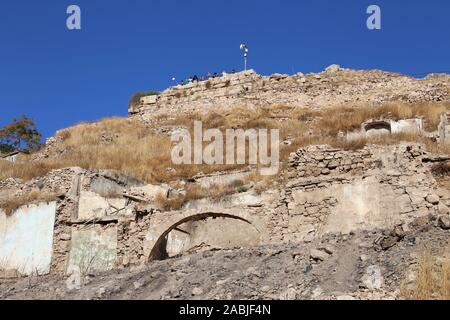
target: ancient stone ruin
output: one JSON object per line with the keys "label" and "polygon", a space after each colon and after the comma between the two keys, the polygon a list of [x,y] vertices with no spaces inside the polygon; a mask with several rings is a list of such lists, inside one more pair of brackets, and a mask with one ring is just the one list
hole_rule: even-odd
{"label": "ancient stone ruin", "polygon": [[441,116],[441,121],[438,129],[440,138],[440,142],[446,144],[450,143],[450,114],[446,113]]}
{"label": "ancient stone ruin", "polygon": [[356,140],[358,139],[374,137],[382,135],[398,134],[402,133],[419,134],[423,133],[424,127],[424,122],[423,118],[416,118],[412,119],[407,119],[397,120],[389,119],[369,120],[361,124],[361,129],[357,131],[347,132],[345,136],[347,140]]}
{"label": "ancient stone ruin", "polygon": [[423,79],[417,79],[399,74],[380,71],[359,71],[341,68],[337,66],[332,66],[323,72],[314,74],[305,74],[299,73],[291,76],[284,74],[276,74],[269,76],[258,75],[254,70],[250,70],[207,80],[169,88],[160,94],[141,98],[140,103],[129,107],[129,114],[141,119],[146,122],[152,122],[160,115],[180,115],[195,112],[205,112],[222,108],[266,106],[279,104],[314,108],[342,105],[351,102],[373,105],[391,101],[419,102],[448,101],[449,93],[445,83],[441,78],[431,77]]}
{"label": "ancient stone ruin", "polygon": [[[369,146],[359,151],[346,151],[325,146],[314,146],[299,150],[291,155],[289,170],[284,173],[288,179],[287,185],[272,188],[259,194],[253,190],[229,196],[222,201],[193,201],[178,211],[163,212],[155,207],[152,202],[158,194],[168,197],[176,191],[167,186],[148,185],[114,171],[92,171],[75,168],[54,171],[45,177],[24,184],[11,180],[0,182],[1,190],[12,192],[25,192],[43,184],[48,188],[53,188],[61,194],[56,202],[25,206],[11,215],[1,214],[2,236],[0,240],[1,267],[3,276],[15,276],[36,273],[70,274],[74,269],[86,273],[143,264],[149,261],[162,259],[189,251],[193,252],[217,248],[309,241],[335,233],[348,234],[361,230],[370,230],[407,224],[417,218],[449,213],[450,193],[439,188],[430,172],[430,165],[439,159],[424,151],[420,145],[402,144],[397,146]],[[193,183],[204,184],[211,180],[224,181],[239,179],[246,172],[199,179]],[[39,236],[40,241],[29,246],[28,241],[33,235],[28,232],[31,227]]]}
{"label": "ancient stone ruin", "polygon": [[[449,114],[443,114],[437,133],[425,133],[425,118],[395,119],[388,116],[364,121],[359,129],[351,132],[332,133],[333,142],[294,145],[290,136],[282,143],[289,147],[278,175],[266,183],[250,180],[257,168],[249,167],[198,174],[174,181],[150,184],[115,170],[71,168],[54,169],[29,181],[13,178],[0,180],[0,202],[35,193],[53,195],[45,201],[39,200],[22,203],[9,212],[0,211],[0,279],[47,276],[52,281],[62,281],[69,295],[86,286],[99,274],[106,274],[104,281],[115,282],[108,290],[96,287],[90,298],[116,297],[122,290],[115,285],[128,275],[132,285],[121,298],[150,284],[154,290],[142,298],[170,299],[207,297],[216,299],[247,298],[348,298],[348,291],[359,298],[397,298],[399,285],[409,273],[411,266],[417,267],[417,249],[432,240],[435,247],[447,242],[450,223],[450,189],[446,182],[450,157],[433,153],[423,144],[399,139],[396,143],[359,146],[334,144],[382,135],[410,133],[437,138],[444,144],[450,142]],[[160,119],[226,110],[236,107],[255,109],[284,105],[314,110],[352,103],[375,107],[385,102],[420,103],[450,101],[448,76],[432,76],[421,79],[380,71],[358,71],[332,66],[322,73],[262,76],[251,70],[167,89],[158,95],[142,97],[139,104],[129,106],[130,118],[167,137],[158,125]],[[61,132],[48,140],[44,149],[28,158],[32,164],[70,154],[71,150],[62,150],[64,136]],[[193,188],[205,191],[223,186],[240,186],[217,197],[200,196],[189,198],[174,209],[160,204],[175,202]],[[108,145],[113,144],[114,136],[100,130],[99,140]],[[302,138],[314,140],[311,132],[306,129]],[[313,119],[293,124],[301,126],[317,120]]]}

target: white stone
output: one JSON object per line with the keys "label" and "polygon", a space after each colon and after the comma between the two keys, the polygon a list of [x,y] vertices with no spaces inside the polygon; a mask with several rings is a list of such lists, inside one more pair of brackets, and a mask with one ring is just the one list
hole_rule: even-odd
{"label": "white stone", "polygon": [[441,215],[448,215],[450,211],[450,210],[445,204],[441,203],[439,203],[438,208],[438,213]]}
{"label": "white stone", "polygon": [[285,300],[292,301],[297,299],[297,291],[293,288],[289,288],[279,296],[280,300]]}
{"label": "white stone", "polygon": [[439,196],[435,195],[436,194],[431,194],[426,197],[426,200],[430,203],[434,205],[437,205],[440,201],[440,200]]}
{"label": "white stone", "polygon": [[71,274],[66,281],[66,286],[67,290],[71,291],[74,290],[80,290],[81,288],[82,283],[81,280],[81,271],[79,267],[77,266],[73,266],[71,269]]}
{"label": "white stone", "polygon": [[323,261],[328,258],[329,255],[325,252],[320,250],[312,249],[310,252],[310,257],[314,260],[319,261]]}
{"label": "white stone", "polygon": [[376,265],[372,265],[367,268],[365,274],[362,279],[362,282],[366,288],[372,290],[376,289],[380,289],[383,287],[384,283],[384,279],[382,275],[382,271],[380,267]]}
{"label": "white stone", "polygon": [[450,229],[450,216],[448,215],[443,215],[439,217],[439,222],[438,220],[439,225],[441,228],[446,230]]}
{"label": "white stone", "polygon": [[336,300],[341,301],[350,301],[357,300],[353,297],[348,295],[340,295],[342,296],[338,296],[337,295]]}
{"label": "white stone", "polygon": [[200,288],[197,287],[193,289],[192,294],[194,296],[198,296],[203,294],[203,290]]}
{"label": "white stone", "polygon": [[341,70],[341,67],[340,66],[336,64],[333,64],[331,65],[325,69],[325,71],[330,73],[334,73]]}
{"label": "white stone", "polygon": [[141,98],[140,101],[141,104],[155,104],[157,102],[158,96],[156,95],[149,95],[151,96],[146,96]]}

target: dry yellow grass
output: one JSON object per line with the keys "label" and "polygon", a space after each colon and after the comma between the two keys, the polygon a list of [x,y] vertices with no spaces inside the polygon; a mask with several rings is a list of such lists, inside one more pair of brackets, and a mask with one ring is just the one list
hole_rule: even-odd
{"label": "dry yellow grass", "polygon": [[30,192],[20,196],[16,197],[9,197],[0,201],[0,209],[6,213],[7,215],[11,215],[13,213],[18,209],[24,205],[30,204],[36,202],[50,202],[56,200],[56,195],[52,193],[43,192],[39,190],[35,189]]}
{"label": "dry yellow grass", "polygon": [[419,263],[416,278],[411,288],[407,288],[403,285],[401,289],[401,292],[404,297],[408,299],[419,300],[450,300],[450,245],[449,247],[443,256],[438,257],[434,256],[428,251],[422,253],[419,259]]}
{"label": "dry yellow grass", "polygon": [[[57,149],[66,151],[60,155],[53,156],[46,160],[13,164],[0,160],[0,179],[15,177],[28,180],[45,174],[52,169],[76,166],[88,169],[116,169],[147,182],[167,182],[175,180],[189,178],[201,172],[206,173],[239,169],[247,166],[239,165],[189,165],[173,166],[171,159],[171,146],[170,137],[153,133],[151,129],[136,121],[124,118],[111,118],[95,123],[84,123],[60,132],[59,136],[63,141],[58,144]],[[280,141],[288,139],[293,143],[289,145],[282,145],[280,149],[280,160],[286,163],[290,154],[299,148],[314,144],[327,144],[346,149],[359,149],[367,143],[390,144],[400,141],[417,141],[425,144],[429,151],[450,154],[450,148],[439,145],[421,135],[399,135],[385,136],[373,139],[347,142],[336,138],[338,132],[345,132],[360,128],[361,123],[369,119],[378,119],[384,117],[389,117],[397,119],[424,116],[428,131],[437,128],[440,114],[450,109],[450,103],[416,104],[407,104],[395,103],[376,107],[362,106],[346,106],[329,109],[317,110],[280,105],[263,108],[237,108],[221,113],[196,114],[174,118],[159,116],[160,125],[185,125],[192,133],[194,120],[202,120],[204,129],[217,128],[223,130],[233,128],[249,129],[254,128],[280,129]]]}
{"label": "dry yellow grass", "polygon": [[166,153],[170,148],[170,141],[168,137],[154,135],[144,126],[126,119],[114,118],[91,124],[81,124],[72,128],[64,130],[61,134],[63,140],[57,148],[65,150],[65,153],[50,160],[14,164],[1,162],[0,180],[12,176],[27,179],[39,176],[55,168],[77,166],[85,168],[110,169],[115,169],[146,180],[154,180],[156,172],[160,173],[165,171],[164,165],[170,160],[170,153]]}
{"label": "dry yellow grass", "polygon": [[231,170],[240,166],[176,166],[176,173],[167,172],[167,169],[173,167],[171,159],[171,142],[169,137],[155,134],[147,127],[138,122],[117,118],[113,118],[90,124],[83,124],[64,130],[59,134],[63,141],[59,143],[58,149],[66,150],[62,155],[46,160],[13,164],[6,161],[0,161],[0,179],[15,177],[27,180],[41,176],[53,169],[76,166],[88,169],[115,169],[148,182],[157,182],[170,181],[173,177],[180,178],[188,178],[200,172],[208,173],[218,170]]}
{"label": "dry yellow grass", "polygon": [[154,204],[160,208],[160,209],[165,211],[178,210],[182,208],[184,204],[188,203],[190,201],[208,198],[212,200],[216,200],[221,198],[235,193],[239,191],[239,188],[243,186],[245,182],[237,180],[233,183],[229,184],[218,184],[212,185],[206,188],[202,187],[198,185],[192,185],[187,187],[184,194],[179,196],[175,198],[169,199],[164,195],[158,195],[155,200]]}
{"label": "dry yellow grass", "polygon": [[441,114],[450,110],[450,103],[409,104],[401,103],[388,103],[377,107],[363,106],[359,106],[351,107],[345,106],[323,110],[321,118],[318,125],[319,130],[330,135],[336,135],[341,131],[345,132],[354,130],[360,128],[362,123],[370,119],[391,118],[397,120],[418,117],[424,118],[427,131],[435,131],[440,121]]}
{"label": "dry yellow grass", "polygon": [[4,179],[12,177],[27,180],[44,175],[53,169],[62,168],[66,164],[56,159],[55,160],[38,162],[34,163],[28,162],[13,164],[11,162],[0,160],[0,179]]}

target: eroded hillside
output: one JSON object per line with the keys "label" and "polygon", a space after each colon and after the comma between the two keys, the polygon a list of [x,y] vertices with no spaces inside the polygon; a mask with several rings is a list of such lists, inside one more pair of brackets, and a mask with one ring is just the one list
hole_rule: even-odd
{"label": "eroded hillside", "polygon": [[[436,75],[421,79],[380,71],[357,71],[331,66],[323,74],[259,76],[251,71],[168,89],[158,96],[143,97],[138,105],[130,106],[130,118],[107,119],[94,123],[84,123],[62,130],[47,141],[43,149],[15,163],[0,160],[0,225],[4,226],[5,234],[0,236],[0,276],[26,279],[2,281],[0,297],[8,298],[141,298],[162,299],[207,298],[323,299],[448,298],[449,269],[446,251],[450,233],[450,188],[447,181],[450,173],[450,146],[447,142],[447,114],[450,110],[450,76]],[[193,120],[202,121],[204,129],[280,129],[280,169],[276,176],[261,176],[256,165],[174,165],[171,158],[171,134],[180,130],[193,131]],[[30,224],[32,216],[42,236],[32,247],[24,245],[22,229]],[[17,241],[14,255],[4,239],[8,235]],[[42,259],[29,259],[35,252],[43,252]]]}

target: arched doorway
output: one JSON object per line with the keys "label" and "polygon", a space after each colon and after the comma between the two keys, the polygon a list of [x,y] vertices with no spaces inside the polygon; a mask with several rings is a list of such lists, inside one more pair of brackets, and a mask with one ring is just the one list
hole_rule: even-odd
{"label": "arched doorway", "polygon": [[389,122],[383,121],[373,121],[364,125],[364,129],[368,137],[373,136],[385,134],[390,134],[392,131],[391,125]]}
{"label": "arched doorway", "polygon": [[[151,249],[148,260],[150,261],[157,260],[162,260],[170,257],[168,250],[168,240],[171,241],[169,235],[174,232],[185,233],[187,237],[199,239],[200,238],[206,239],[207,237],[224,240],[228,238],[232,244],[239,244],[241,240],[243,245],[255,245],[260,243],[260,232],[251,222],[244,218],[232,214],[212,212],[196,214],[182,217],[176,216],[157,229],[153,231],[153,237],[155,240],[151,242]],[[209,220],[208,225],[204,225],[200,228],[202,232],[202,236],[190,234],[184,226],[195,223],[205,222]],[[238,223],[233,225],[230,221]]]}

